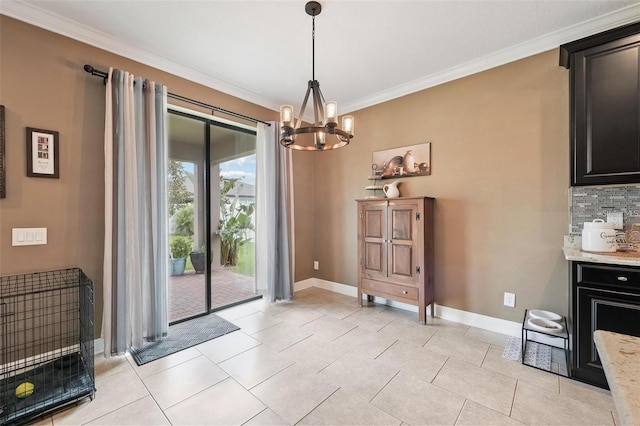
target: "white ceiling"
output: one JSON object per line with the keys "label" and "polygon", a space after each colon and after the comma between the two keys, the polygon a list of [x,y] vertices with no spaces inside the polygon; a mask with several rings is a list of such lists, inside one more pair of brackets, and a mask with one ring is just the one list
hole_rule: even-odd
{"label": "white ceiling", "polygon": [[[640,1],[580,0],[533,1],[529,0],[494,1],[342,1],[321,1],[323,10],[316,20],[316,75],[326,99],[338,101],[341,113],[362,108],[556,47],[560,44],[640,19]],[[311,76],[311,17],[304,12],[305,0],[285,1],[154,1],[0,0],[0,13],[34,24],[192,80],[272,109],[287,102],[298,109]]]}

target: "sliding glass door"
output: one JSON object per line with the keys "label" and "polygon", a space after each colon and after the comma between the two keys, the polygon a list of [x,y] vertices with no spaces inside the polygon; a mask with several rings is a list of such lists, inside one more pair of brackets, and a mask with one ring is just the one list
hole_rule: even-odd
{"label": "sliding glass door", "polygon": [[214,263],[216,267],[212,268],[211,307],[214,309],[229,305],[256,295],[254,274],[255,252],[255,236],[256,138],[255,133],[241,132],[233,128],[211,125],[210,130],[211,199],[211,219],[213,231]]}
{"label": "sliding glass door", "polygon": [[[170,109],[169,121],[169,194],[170,238],[172,250],[172,264],[177,263],[179,268],[173,267],[170,283],[170,322],[180,321],[257,297],[254,275],[255,219],[255,145],[256,141],[255,130],[232,122],[214,120],[205,116],[180,109]],[[185,256],[181,247],[188,247],[189,254]],[[180,269],[180,262],[184,262],[184,273]]]}

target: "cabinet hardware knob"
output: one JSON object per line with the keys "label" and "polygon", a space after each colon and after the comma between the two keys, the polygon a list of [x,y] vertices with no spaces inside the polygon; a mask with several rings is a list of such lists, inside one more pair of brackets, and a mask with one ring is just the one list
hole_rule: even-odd
{"label": "cabinet hardware knob", "polygon": [[401,292],[404,294],[408,294],[408,291],[404,290]]}
{"label": "cabinet hardware knob", "polygon": [[619,276],[617,277],[618,281],[627,282],[628,280],[628,278],[624,276]]}

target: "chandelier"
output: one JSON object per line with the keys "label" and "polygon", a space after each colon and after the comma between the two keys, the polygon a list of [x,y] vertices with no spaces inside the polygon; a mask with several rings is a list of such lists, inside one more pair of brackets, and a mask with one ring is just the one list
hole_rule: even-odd
{"label": "chandelier", "polygon": [[[326,102],[320,88],[319,83],[315,78],[315,17],[321,13],[321,4],[315,1],[311,1],[305,4],[305,12],[312,17],[312,80],[308,81],[308,86],[298,118],[294,126],[294,110],[292,105],[281,105],[280,110],[280,120],[281,124],[280,143],[286,147],[299,150],[327,150],[336,149],[347,145],[353,137],[354,125],[354,116],[342,116],[342,129],[337,127],[338,121],[337,103],[333,101]],[[312,100],[314,115],[314,123],[308,127],[302,127],[305,109],[310,95]]]}

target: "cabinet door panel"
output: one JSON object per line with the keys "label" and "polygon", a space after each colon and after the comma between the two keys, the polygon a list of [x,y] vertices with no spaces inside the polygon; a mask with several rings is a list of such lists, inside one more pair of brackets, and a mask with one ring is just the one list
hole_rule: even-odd
{"label": "cabinet door panel", "polygon": [[635,35],[576,53],[572,67],[572,107],[573,111],[572,174],[572,185],[586,185],[640,182],[640,36]]}
{"label": "cabinet door panel", "polygon": [[386,240],[387,236],[386,229],[387,223],[386,202],[371,202],[361,204],[359,230],[361,240],[360,245],[361,270],[364,276],[373,279],[385,279],[387,275],[387,253]]}
{"label": "cabinet door panel", "polygon": [[591,160],[587,167],[587,174],[614,173],[640,169],[638,120],[640,109],[638,82],[639,71],[638,66],[638,46],[594,56],[586,59],[587,118],[590,123],[590,134],[587,134],[587,142],[591,147]]}
{"label": "cabinet door panel", "polygon": [[414,274],[414,266],[413,262],[414,256],[412,245],[398,244],[392,244],[391,249],[391,259],[392,257],[391,265],[392,271],[391,269],[390,274],[404,276],[410,278],[412,278]]}
{"label": "cabinet door panel", "polygon": [[365,273],[369,276],[372,274],[385,274],[386,260],[384,254],[384,244],[380,242],[365,242],[365,252],[364,265]]}
{"label": "cabinet door panel", "polygon": [[384,216],[384,211],[379,209],[371,210],[367,210],[364,212],[365,230],[365,238],[384,238],[384,229],[385,225]]}
{"label": "cabinet door panel", "polygon": [[597,330],[604,330],[638,336],[640,335],[640,295],[636,294],[600,290],[578,286],[576,290],[577,306],[576,320],[579,322],[574,345],[574,376],[600,386],[607,386],[606,380],[592,334]]}
{"label": "cabinet door panel", "polygon": [[416,210],[414,206],[408,206],[411,208],[401,207],[393,207],[390,212],[390,230],[391,228],[390,236],[392,240],[413,240],[413,218]]}
{"label": "cabinet door panel", "polygon": [[388,227],[390,236],[388,243],[389,247],[388,258],[388,275],[390,279],[407,285],[417,285],[417,278],[415,268],[417,266],[416,251],[418,235],[415,222],[419,209],[417,204],[413,203],[402,203],[398,202],[389,206],[388,217]]}

